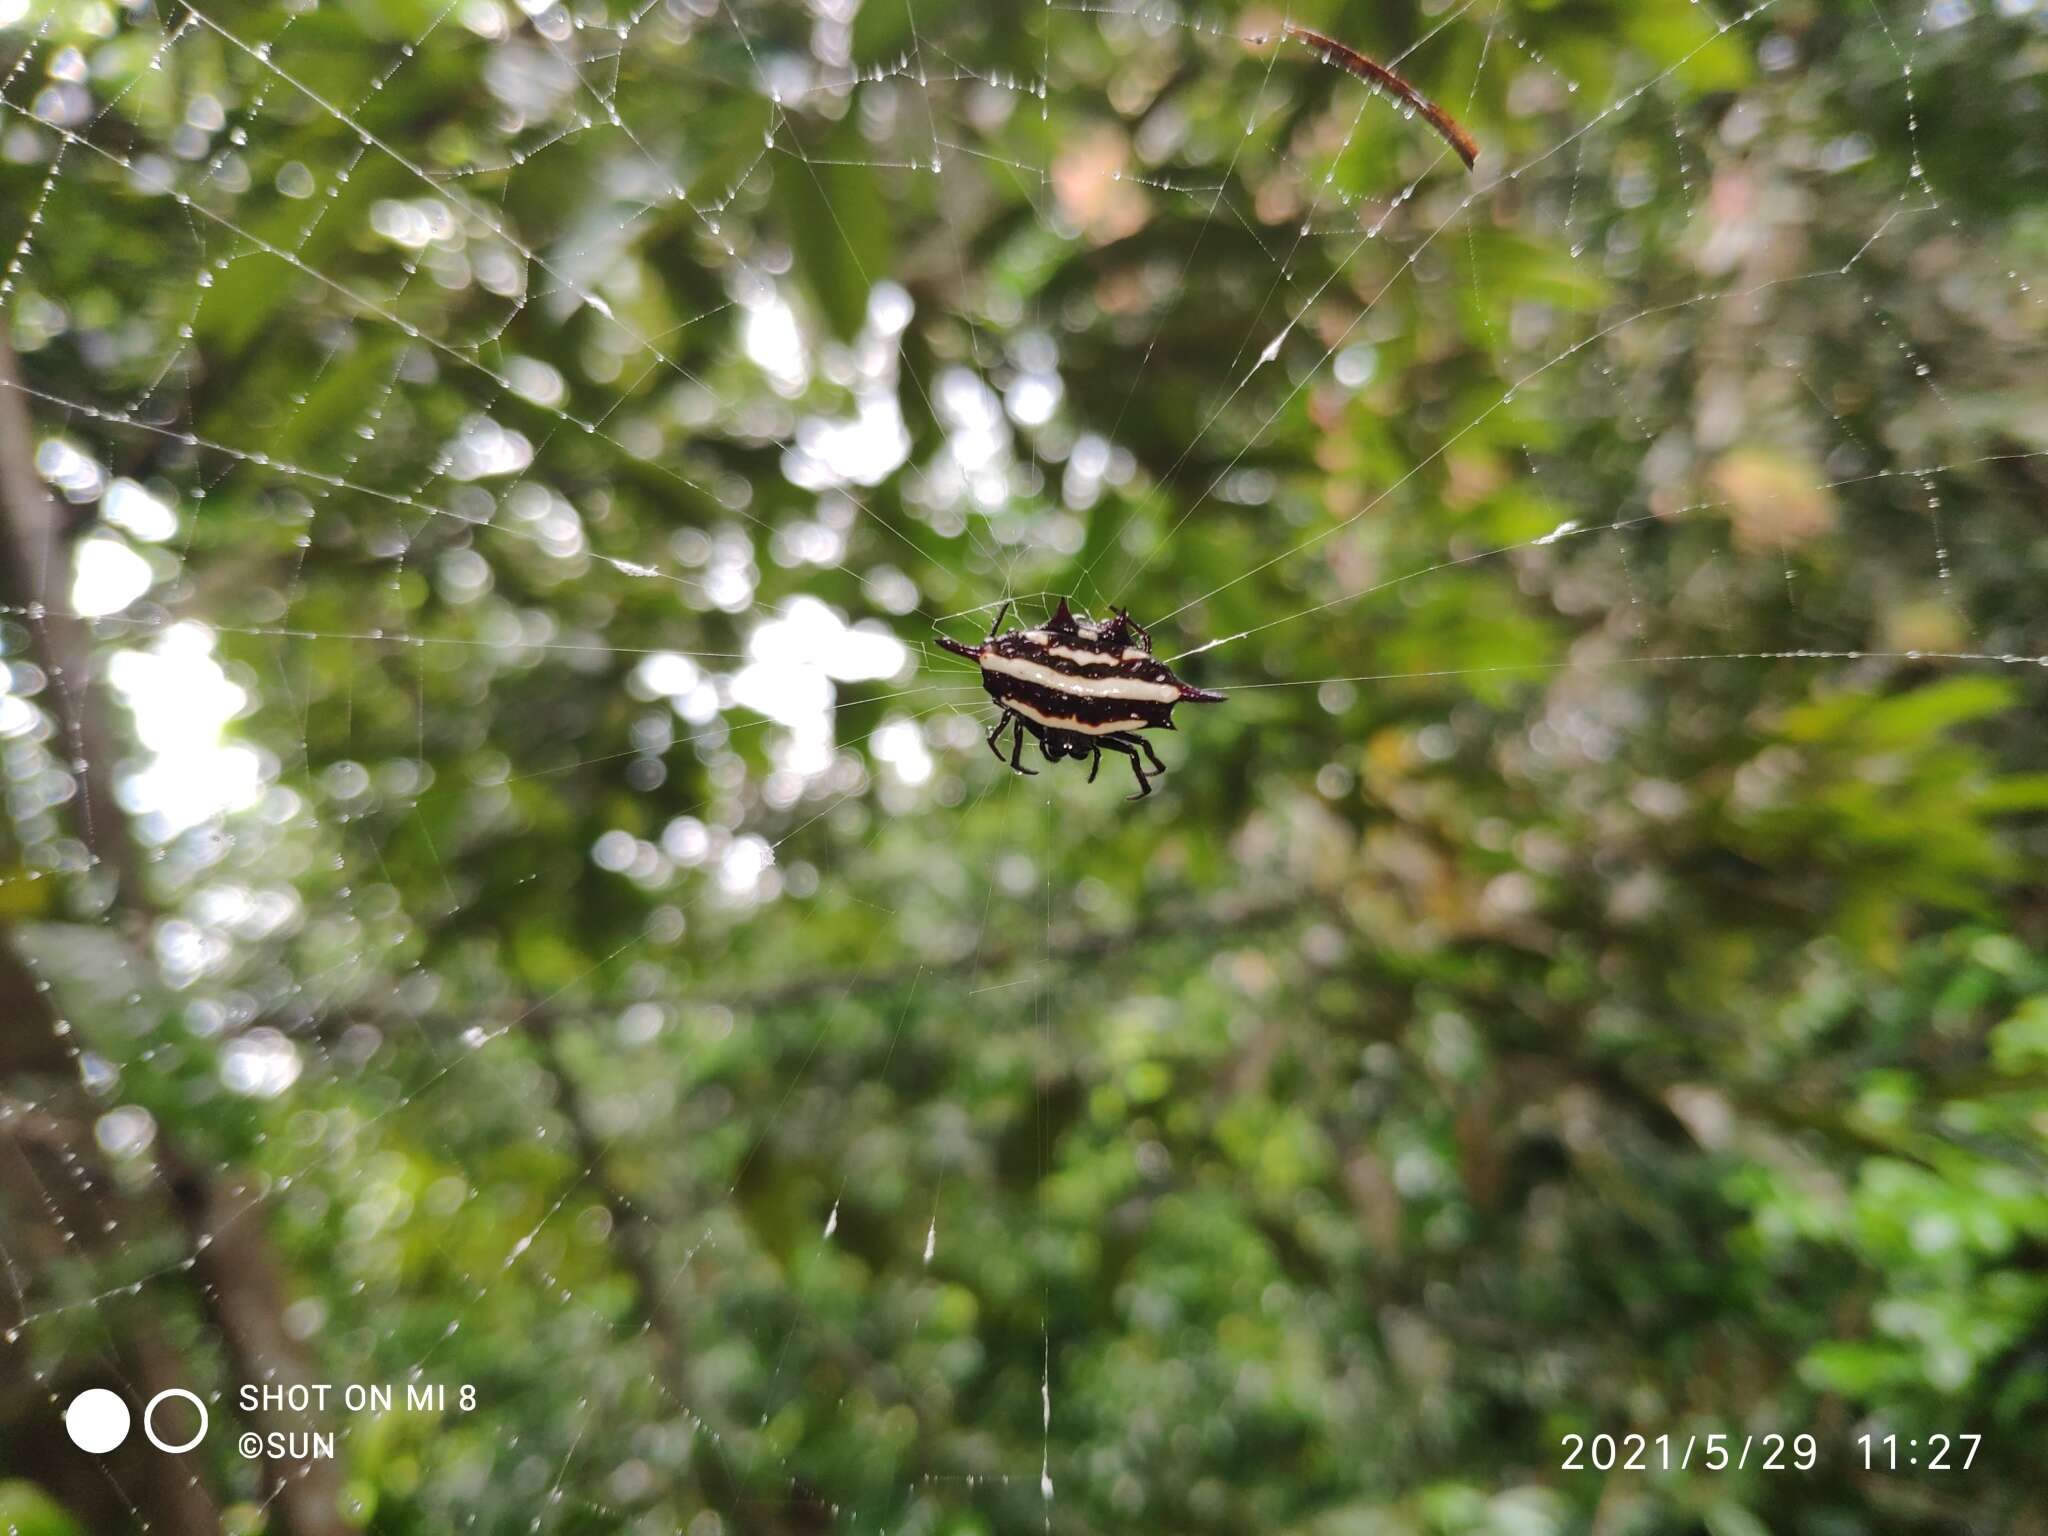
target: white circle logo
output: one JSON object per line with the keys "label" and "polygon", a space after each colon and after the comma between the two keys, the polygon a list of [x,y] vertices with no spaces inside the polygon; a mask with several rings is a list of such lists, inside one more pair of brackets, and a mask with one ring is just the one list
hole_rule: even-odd
{"label": "white circle logo", "polygon": [[64,1420],[68,1436],[79,1449],[95,1454],[104,1454],[117,1448],[126,1440],[131,1424],[130,1408],[120,1396],[105,1388],[92,1388],[78,1394],[66,1409]]}
{"label": "white circle logo", "polygon": [[[143,1417],[143,1433],[157,1449],[169,1454],[180,1454],[197,1446],[206,1434],[209,1423],[206,1407],[199,1397],[184,1388],[168,1388],[157,1393],[146,1406]],[[187,1442],[171,1444],[159,1439],[153,1428],[153,1414],[166,1399],[183,1399],[192,1404],[199,1416],[198,1427]]]}

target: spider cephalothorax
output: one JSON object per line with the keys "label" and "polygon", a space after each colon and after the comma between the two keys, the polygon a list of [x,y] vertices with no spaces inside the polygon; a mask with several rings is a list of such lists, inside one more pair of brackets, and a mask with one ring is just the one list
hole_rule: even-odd
{"label": "spider cephalothorax", "polygon": [[1002,711],[986,740],[1001,760],[1000,738],[1006,727],[1014,731],[1008,762],[1017,773],[1034,774],[1020,762],[1023,738],[1029,732],[1048,761],[1089,758],[1093,783],[1104,747],[1130,758],[1141,798],[1152,791],[1146,772],[1163,773],[1165,768],[1138,730],[1175,728],[1171,710],[1179,702],[1221,702],[1225,695],[1187,685],[1152,654],[1150,636],[1123,611],[1100,623],[1072,612],[1064,598],[1045,627],[998,632],[1011,604],[1005,603],[987,637],[978,647],[940,636],[940,646],[977,663],[986,690]]}

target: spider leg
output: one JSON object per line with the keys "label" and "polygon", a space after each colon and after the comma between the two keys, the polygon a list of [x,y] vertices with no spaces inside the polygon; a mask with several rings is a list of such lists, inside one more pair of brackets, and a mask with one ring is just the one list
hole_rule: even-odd
{"label": "spider leg", "polygon": [[1152,771],[1156,774],[1163,774],[1166,770],[1165,766],[1157,756],[1155,751],[1144,737],[1133,733],[1122,733],[1137,747],[1143,751],[1150,764]]}
{"label": "spider leg", "polygon": [[998,720],[984,738],[993,753],[1000,762],[1003,756],[998,740],[1007,725],[1015,718],[1010,711],[1004,710],[999,715]]}
{"label": "spider leg", "polygon": [[1138,749],[1132,744],[1134,740],[1123,733],[1113,733],[1100,738],[1100,745],[1119,752],[1130,758],[1134,774],[1140,787],[1138,793],[1126,798],[1132,800],[1143,799],[1153,791],[1140,760]]}
{"label": "spider leg", "polygon": [[1091,784],[1095,781],[1101,762],[1101,750],[1098,745],[1091,754],[1091,767],[1087,782]]}
{"label": "spider leg", "polygon": [[1021,762],[1022,743],[1025,738],[1025,732],[1022,717],[1013,714],[1011,718],[1013,723],[1012,747],[1009,762],[1014,771],[1024,776],[1036,776],[1037,771],[1023,766]]}
{"label": "spider leg", "polygon": [[987,639],[994,639],[999,632],[1003,621],[1012,605],[1012,601],[1006,600],[1002,607],[998,612],[989,632]]}

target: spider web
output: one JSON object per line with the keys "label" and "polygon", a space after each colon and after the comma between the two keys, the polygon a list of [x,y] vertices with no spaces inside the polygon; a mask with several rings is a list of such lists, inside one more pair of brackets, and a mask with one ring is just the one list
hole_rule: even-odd
{"label": "spider web", "polygon": [[[1756,698],[1727,675],[1768,672],[1780,697],[2048,662],[2011,593],[1999,474],[2039,460],[2041,423],[1970,419],[1945,386],[2039,368],[2036,279],[1965,241],[1923,156],[1919,80],[2040,23],[2026,7],[1867,7],[1821,35],[1781,29],[1771,0],[1611,50],[1482,0],[1437,6],[1381,56],[1473,127],[1484,149],[1470,177],[1424,127],[1281,35],[1287,18],[1048,4],[995,29],[906,0],[804,10],[692,2],[538,7],[436,0],[423,7],[40,6],[10,18],[0,115],[14,209],[0,291],[43,482],[91,521],[78,570],[94,642],[142,741],[121,796],[150,850],[145,906],[67,809],[95,760],[74,708],[87,684],[30,662],[71,607],[61,590],[9,610],[8,764],[23,909],[51,919],[35,969],[70,1009],[62,1036],[115,1184],[161,1194],[178,1180],[160,1141],[200,1097],[225,1106],[199,1170],[233,1193],[216,1230],[85,1225],[109,1181],[75,1157],[34,1173],[58,1259],[9,1243],[10,1346],[57,1413],[87,1367],[136,1390],[134,1320],[219,1314],[208,1249],[252,1229],[350,1275],[293,1302],[277,1379],[475,1385],[503,1436],[479,1443],[454,1415],[401,1427],[422,1512],[450,1528],[680,1526],[708,1507],[745,1528],[933,1530],[962,1510],[1006,1529],[1085,1525],[1122,1506],[1121,1426],[1061,1424],[1066,1387],[1111,1367],[1060,1353],[1080,1237],[1061,1210],[1066,1095],[1095,1058],[1061,1003],[1108,933],[1161,939],[1164,969],[1201,964],[1175,937],[1294,917],[1284,854],[1249,862],[1245,900],[1157,917],[1080,874],[1125,807],[987,762],[976,678],[898,629],[976,637],[1004,603],[1128,605],[1178,667],[1238,701],[1187,731],[1171,784],[1270,747],[1307,802],[1343,800],[1362,768],[1284,748],[1296,690],[1341,727],[1377,689],[1451,718],[1417,738],[1438,754],[1524,709],[1557,754],[1600,763],[1659,688]],[[981,1018],[1017,1107],[1004,1126],[973,1126],[916,1086],[960,1053],[945,1013]],[[1540,597],[1560,622],[1503,621],[1490,641],[1451,620],[1483,574]],[[1936,257],[1985,352],[1952,351],[1902,291]],[[522,851],[520,833],[611,818],[573,877]],[[210,1483],[264,1508],[306,1475],[221,1457]],[[198,1350],[191,1378],[225,1431],[247,1363]],[[382,1458],[389,1420],[334,1412],[341,1465]],[[1847,52],[1854,104],[1801,85],[1806,47]],[[913,1114],[849,1144],[834,1108],[900,1097]],[[484,914],[561,910],[559,943],[511,937]],[[1889,546],[1882,591],[1854,587],[1834,550]],[[1370,614],[1396,602],[1427,616],[1381,659]],[[195,743],[152,693],[225,702]],[[1868,371],[1911,380],[1908,409],[1873,422]],[[1772,329],[1785,306],[1823,309],[1812,354]],[[931,871],[928,817],[958,822],[959,867]],[[142,1525],[151,1498],[113,1461],[95,1473]],[[1636,453],[1584,451],[1616,419],[1634,423]],[[1832,201],[1801,242],[1782,196]],[[1426,338],[1463,327],[1484,341],[1431,358]],[[447,1252],[423,1257],[401,1234],[438,1222]],[[816,938],[867,912],[869,944]],[[977,1377],[981,1352],[1035,1364]]]}

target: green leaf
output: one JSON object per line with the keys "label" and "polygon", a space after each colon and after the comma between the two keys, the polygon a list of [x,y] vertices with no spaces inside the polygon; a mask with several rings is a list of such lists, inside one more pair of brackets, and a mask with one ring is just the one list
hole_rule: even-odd
{"label": "green leaf", "polygon": [[[797,267],[834,337],[850,341],[865,320],[869,293],[876,280],[890,273],[891,218],[877,172],[865,162],[869,148],[852,128],[842,126],[808,147],[774,156],[774,196],[797,259]],[[791,122],[778,142],[786,148],[803,141],[810,125]]]}

